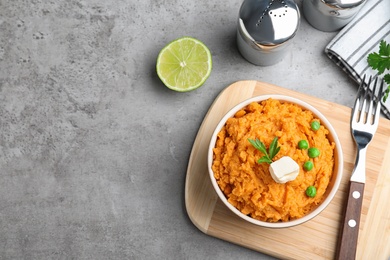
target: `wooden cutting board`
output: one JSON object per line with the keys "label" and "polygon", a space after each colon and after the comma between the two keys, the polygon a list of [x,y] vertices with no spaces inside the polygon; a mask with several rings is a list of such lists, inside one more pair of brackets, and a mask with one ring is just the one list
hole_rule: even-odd
{"label": "wooden cutting board", "polygon": [[[207,113],[196,137],[190,157],[187,172],[185,187],[185,201],[187,212],[194,225],[206,234],[276,257],[286,259],[333,259],[334,257],[346,194],[347,186],[354,165],[356,151],[355,144],[351,136],[349,123],[350,119],[351,108],[343,106],[290,90],[273,85],[256,81],[240,81],[231,85],[221,92],[212,105]],[[243,221],[233,213],[220,201],[212,187],[207,168],[207,150],[212,133],[219,121],[229,109],[243,100],[256,96],[265,94],[281,94],[298,98],[312,105],[325,115],[336,130],[342,146],[344,158],[344,167],[342,183],[334,199],[322,213],[313,219],[301,225],[292,228],[276,229],[263,228]],[[367,157],[367,179],[365,188],[357,253],[357,259],[390,259],[390,128],[390,121],[381,118],[377,133],[368,148]]]}

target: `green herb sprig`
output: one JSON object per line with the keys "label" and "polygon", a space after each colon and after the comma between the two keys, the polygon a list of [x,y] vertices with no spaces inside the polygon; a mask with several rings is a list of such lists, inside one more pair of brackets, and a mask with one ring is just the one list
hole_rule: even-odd
{"label": "green herb sprig", "polygon": [[386,83],[388,84],[387,88],[383,97],[383,101],[384,103],[387,99],[389,95],[390,91],[390,71],[389,73],[390,67],[390,44],[386,44],[388,43],[384,40],[381,40],[380,44],[379,45],[379,51],[378,53],[374,52],[369,54],[367,58],[367,61],[370,67],[378,72],[378,75],[382,75],[385,71],[389,72],[385,74],[383,78]]}
{"label": "green herb sprig", "polygon": [[260,151],[265,155],[257,161],[260,165],[260,163],[266,163],[271,164],[272,162],[273,157],[279,152],[280,148],[277,144],[278,140],[278,139],[276,136],[271,143],[267,153],[267,150],[263,142],[256,138],[255,140],[249,138],[248,141],[258,150]]}

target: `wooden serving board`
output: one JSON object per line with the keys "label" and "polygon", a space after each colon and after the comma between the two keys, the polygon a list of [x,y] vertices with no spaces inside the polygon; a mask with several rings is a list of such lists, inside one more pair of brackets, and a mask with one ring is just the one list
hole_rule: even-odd
{"label": "wooden serving board", "polygon": [[[216,99],[207,113],[196,137],[190,157],[187,172],[185,187],[185,201],[187,212],[194,225],[206,234],[276,257],[286,259],[334,259],[338,236],[347,191],[347,185],[354,166],[356,150],[355,145],[350,133],[350,123],[351,108],[343,106],[290,90],[273,85],[256,81],[239,81],[226,88]],[[242,220],[229,210],[218,198],[209,178],[207,166],[207,150],[212,133],[219,121],[227,111],[240,102],[252,97],[266,94],[282,94],[301,99],[312,105],[325,115],[336,130],[342,146],[344,158],[344,168],[342,182],[334,199],[322,213],[313,219],[301,225],[290,228],[272,229],[260,227]],[[368,148],[367,157],[367,177],[364,195],[357,254],[357,259],[390,259],[390,128],[390,121],[381,118],[377,133]]]}

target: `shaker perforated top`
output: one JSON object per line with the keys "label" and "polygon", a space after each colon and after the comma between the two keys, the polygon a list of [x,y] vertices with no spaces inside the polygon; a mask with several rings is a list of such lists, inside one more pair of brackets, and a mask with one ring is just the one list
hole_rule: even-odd
{"label": "shaker perforated top", "polygon": [[272,46],[281,44],[295,36],[296,33],[299,26],[300,16],[299,9],[293,0],[246,0],[242,5],[239,14],[239,26],[244,37],[251,41],[255,41],[257,44],[265,46]]}

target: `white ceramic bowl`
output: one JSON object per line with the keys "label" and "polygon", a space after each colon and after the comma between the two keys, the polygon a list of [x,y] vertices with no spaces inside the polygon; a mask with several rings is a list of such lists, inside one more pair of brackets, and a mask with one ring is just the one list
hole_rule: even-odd
{"label": "white ceramic bowl", "polygon": [[[213,186],[219,197],[229,209],[241,218],[249,222],[260,226],[272,228],[282,228],[295,226],[303,223],[313,218],[326,208],[334,197],[339,187],[342,178],[343,168],[343,155],[339,139],[333,127],[323,114],[320,113],[316,108],[301,100],[292,97],[281,95],[263,95],[251,98],[240,103],[234,107],[221,119],[212,135],[208,151],[208,169],[210,178]],[[228,118],[232,117],[240,110],[253,102],[260,102],[270,98],[296,104],[303,108],[312,112],[330,132],[328,136],[329,140],[335,143],[334,155],[335,159],[334,171],[328,187],[323,201],[311,212],[301,218],[285,222],[278,222],[274,223],[257,220],[240,212],[240,211],[228,202],[227,199],[219,187],[216,180],[212,169],[213,157],[213,150],[217,139],[217,135],[225,124]]]}

